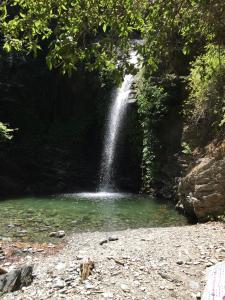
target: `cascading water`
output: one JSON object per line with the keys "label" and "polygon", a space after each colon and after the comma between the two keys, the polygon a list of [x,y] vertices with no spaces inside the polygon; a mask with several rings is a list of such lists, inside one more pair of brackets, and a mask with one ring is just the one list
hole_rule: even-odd
{"label": "cascading water", "polygon": [[[131,91],[132,84],[134,80],[134,76],[130,74],[125,75],[122,85],[116,91],[115,95],[112,99],[112,103],[109,112],[108,122],[106,131],[105,135],[103,153],[102,158],[100,178],[100,186],[99,188],[100,192],[111,192],[114,188],[113,175],[114,171],[115,153],[121,127],[122,127],[128,103],[128,99]],[[136,66],[137,62],[137,57],[136,52],[132,51],[130,55],[130,63]]]}

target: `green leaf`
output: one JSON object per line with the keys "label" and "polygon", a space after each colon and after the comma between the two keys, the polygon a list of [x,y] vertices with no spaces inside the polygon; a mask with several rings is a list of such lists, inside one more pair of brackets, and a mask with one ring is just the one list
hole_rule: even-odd
{"label": "green leaf", "polygon": [[10,52],[11,51],[11,47],[10,44],[6,43],[5,43],[3,47],[3,48],[6,52]]}
{"label": "green leaf", "polygon": [[103,26],[103,32],[106,32],[107,29],[107,25],[105,23]]}

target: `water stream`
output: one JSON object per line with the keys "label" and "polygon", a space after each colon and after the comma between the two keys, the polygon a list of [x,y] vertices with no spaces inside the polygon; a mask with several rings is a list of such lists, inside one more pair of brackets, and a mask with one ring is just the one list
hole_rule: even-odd
{"label": "water stream", "polygon": [[[131,90],[132,84],[134,80],[134,76],[130,74],[125,75],[122,85],[116,91],[112,100],[111,106],[109,112],[109,116],[107,122],[107,127],[104,140],[104,146],[102,158],[100,177],[100,186],[99,188],[100,192],[110,192],[115,190],[114,177],[114,171],[116,147],[117,145],[120,133],[120,130],[125,120],[125,115],[128,104],[128,100]],[[137,62],[137,55],[133,50],[130,55],[130,63],[136,66]]]}

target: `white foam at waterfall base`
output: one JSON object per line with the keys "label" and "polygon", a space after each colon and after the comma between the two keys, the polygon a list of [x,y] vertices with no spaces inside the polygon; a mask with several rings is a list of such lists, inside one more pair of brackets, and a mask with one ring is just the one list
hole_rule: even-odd
{"label": "white foam at waterfall base", "polygon": [[114,199],[123,198],[129,196],[130,196],[130,194],[122,193],[104,192],[98,192],[94,193],[82,192],[84,193],[80,193],[72,194],[72,196],[76,196],[81,198],[96,199]]}
{"label": "white foam at waterfall base", "polygon": [[[107,127],[104,140],[104,145],[102,158],[101,169],[100,175],[101,179],[99,191],[102,192],[107,192],[109,193],[114,191],[115,187],[113,178],[114,174],[113,175],[114,170],[115,156],[116,146],[118,142],[120,130],[123,124],[126,110],[128,105],[128,99],[131,91],[131,87],[134,80],[134,75],[129,74],[124,77],[122,85],[116,91],[115,95],[112,99],[112,103],[110,107],[108,120],[107,123]],[[137,62],[137,57],[136,53],[132,50],[130,57],[130,62],[135,65]]]}

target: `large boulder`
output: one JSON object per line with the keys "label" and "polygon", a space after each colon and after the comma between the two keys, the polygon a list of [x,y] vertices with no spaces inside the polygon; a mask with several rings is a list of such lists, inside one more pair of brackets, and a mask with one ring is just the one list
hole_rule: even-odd
{"label": "large boulder", "polygon": [[192,168],[186,176],[182,178],[179,184],[178,191],[179,201],[177,206],[185,211],[187,215],[197,217],[198,220],[202,220],[207,219],[212,216],[217,216],[225,213],[225,150],[223,146],[217,152],[210,156],[204,157],[198,161],[194,168]]}
{"label": "large boulder", "polygon": [[0,275],[0,295],[4,293],[13,292],[18,290],[25,286],[27,286],[31,284],[33,280],[33,266],[24,266],[24,267],[17,269],[14,270],[10,272]]}

